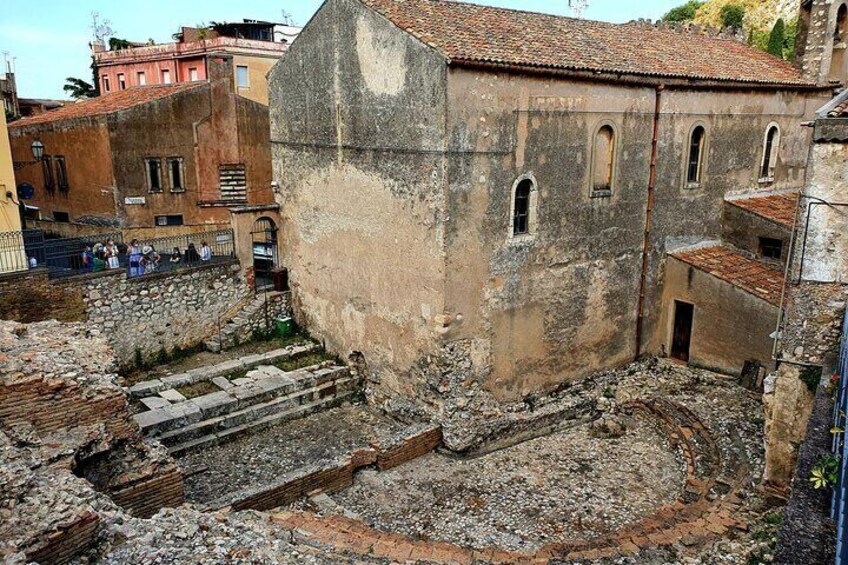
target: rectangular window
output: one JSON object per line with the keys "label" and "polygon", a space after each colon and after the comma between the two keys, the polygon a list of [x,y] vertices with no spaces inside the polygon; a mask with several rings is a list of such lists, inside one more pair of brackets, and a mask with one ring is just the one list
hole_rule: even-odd
{"label": "rectangular window", "polygon": [[161,70],[161,83],[164,84],[171,84],[171,79],[170,70],[168,69],[165,69]]}
{"label": "rectangular window", "polygon": [[106,93],[110,92],[110,84],[108,76],[104,75],[102,77],[102,88],[104,93]]}
{"label": "rectangular window", "polygon": [[195,82],[193,81],[198,81],[199,79],[198,69],[193,67],[194,68],[189,68],[189,77],[190,81]]}
{"label": "rectangular window", "polygon": [[183,215],[162,215],[160,216],[156,216],[155,219],[156,226],[164,227],[167,226],[179,226],[183,225]]}
{"label": "rectangular window", "polygon": [[763,258],[769,259],[780,260],[782,256],[783,241],[779,239],[760,237],[759,239],[760,253]]}
{"label": "rectangular window", "polygon": [[55,173],[56,183],[59,189],[66,192],[69,188],[69,184],[68,179],[65,159],[62,155],[54,157],[55,165]]}
{"label": "rectangular window", "polygon": [[145,165],[148,184],[148,190],[151,192],[161,192],[163,188],[161,170],[161,159],[157,158],[149,158],[145,160]]}
{"label": "rectangular window", "polygon": [[240,88],[249,88],[249,69],[247,66],[243,66],[239,65],[237,68],[237,86]]}
{"label": "rectangular window", "polygon": [[122,73],[118,73],[117,78],[119,90],[123,90],[126,89],[126,82],[125,75]]}
{"label": "rectangular window", "polygon": [[146,84],[146,76],[145,72],[138,72],[137,75],[137,79],[138,85],[143,86],[147,85]]}
{"label": "rectangular window", "polygon": [[55,185],[52,162],[52,158],[45,154],[42,159],[42,169],[44,180],[44,187],[47,192],[51,193],[55,191]]}
{"label": "rectangular window", "polygon": [[63,212],[53,211],[53,217],[55,222],[68,223],[70,222],[70,218],[69,213]]}
{"label": "rectangular window", "polygon": [[171,192],[184,192],[186,188],[184,180],[184,165],[183,158],[179,157],[172,157],[167,159],[169,177]]}

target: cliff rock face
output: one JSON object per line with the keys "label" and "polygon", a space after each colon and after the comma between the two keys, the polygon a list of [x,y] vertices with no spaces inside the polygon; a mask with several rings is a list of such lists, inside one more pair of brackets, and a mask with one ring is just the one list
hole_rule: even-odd
{"label": "cliff rock face", "polygon": [[708,0],[698,11],[694,20],[696,24],[721,27],[721,9],[727,5],[741,5],[745,7],[745,29],[754,29],[760,31],[769,31],[779,17],[787,21],[797,18],[801,3],[797,0]]}

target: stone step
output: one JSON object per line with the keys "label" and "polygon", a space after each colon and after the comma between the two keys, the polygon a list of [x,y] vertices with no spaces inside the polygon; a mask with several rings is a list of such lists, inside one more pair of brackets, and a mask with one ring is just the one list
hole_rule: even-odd
{"label": "stone step", "polygon": [[168,446],[238,427],[274,414],[296,411],[302,406],[306,406],[316,403],[321,404],[324,399],[330,399],[342,396],[347,397],[357,393],[359,386],[349,377],[345,377],[305,389],[298,390],[286,395],[241,407],[238,402],[226,403],[222,402],[210,403],[213,407],[202,412],[206,419],[161,433],[157,437],[164,445]]}
{"label": "stone step", "polygon": [[261,365],[271,365],[286,359],[292,359],[322,350],[319,344],[307,344],[305,345],[294,345],[270,351],[265,353],[246,356],[241,358],[191,370],[186,372],[138,383],[126,389],[131,398],[136,399],[157,395],[161,391],[185,386],[204,381],[211,381],[217,377],[222,377],[236,372],[250,370]]}
{"label": "stone step", "polygon": [[289,373],[272,366],[262,366],[254,370],[240,384],[238,378],[233,384],[239,384],[226,391],[219,391],[157,409],[139,413],[133,417],[143,433],[150,437],[157,437],[169,431],[188,427],[193,424],[239,411],[244,411],[242,417],[252,418],[251,407],[283,397],[289,397],[293,400],[315,393],[317,387],[337,389],[332,383],[349,377],[349,370],[345,367],[335,367],[323,369],[311,368]]}
{"label": "stone step", "polygon": [[249,434],[258,432],[271,427],[308,416],[314,413],[333,408],[345,402],[354,400],[359,391],[348,391],[330,397],[271,413],[263,417],[248,421],[242,424],[203,435],[177,443],[172,443],[168,448],[171,455],[177,457],[193,451],[228,442]]}

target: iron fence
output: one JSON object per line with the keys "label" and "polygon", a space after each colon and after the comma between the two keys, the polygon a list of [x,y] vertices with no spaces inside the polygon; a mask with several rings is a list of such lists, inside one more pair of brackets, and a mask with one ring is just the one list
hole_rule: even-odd
{"label": "iron fence", "polygon": [[[838,481],[834,489],[831,510],[832,518],[837,522],[837,540],[836,565],[843,565],[848,564],[848,517],[848,447],[845,440],[845,431],[833,433],[833,454],[839,461]],[[841,430],[846,430],[848,407],[848,310],[843,321],[840,355],[838,368],[839,384],[834,406],[834,432]]]}
{"label": "iron fence", "polygon": [[124,241],[121,233],[103,233],[89,236],[70,238],[52,238],[40,230],[26,230],[22,232],[0,233],[0,273],[43,267],[48,270],[50,278],[61,278],[109,270],[126,269],[130,278],[230,260],[235,256],[233,230],[224,230],[140,240]]}

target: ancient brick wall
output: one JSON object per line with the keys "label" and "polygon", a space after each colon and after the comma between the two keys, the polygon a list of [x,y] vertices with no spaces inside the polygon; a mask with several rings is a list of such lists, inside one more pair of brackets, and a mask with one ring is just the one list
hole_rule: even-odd
{"label": "ancient brick wall", "polygon": [[235,304],[248,296],[250,290],[240,273],[238,263],[234,261],[170,273],[156,274],[138,278],[127,278],[125,274],[85,281],[85,300],[91,325],[101,330],[107,337],[120,364],[129,366],[139,355],[144,362],[154,361],[161,352],[171,353],[177,348],[187,349],[195,346],[214,333],[221,317]]}
{"label": "ancient brick wall", "polygon": [[80,288],[72,285],[50,283],[46,269],[35,269],[18,273],[0,275],[0,319],[28,323],[53,319],[65,322],[84,321],[86,317],[86,311]]}

